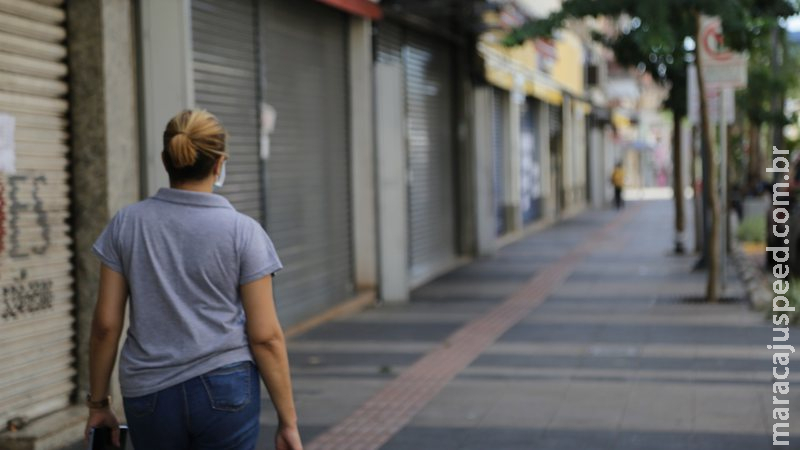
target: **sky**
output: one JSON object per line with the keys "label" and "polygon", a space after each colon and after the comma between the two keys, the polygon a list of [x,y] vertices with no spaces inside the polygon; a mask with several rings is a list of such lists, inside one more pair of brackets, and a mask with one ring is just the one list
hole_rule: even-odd
{"label": "sky", "polygon": [[787,19],[787,30],[790,32],[796,32],[800,31],[800,15],[796,15],[788,18]]}

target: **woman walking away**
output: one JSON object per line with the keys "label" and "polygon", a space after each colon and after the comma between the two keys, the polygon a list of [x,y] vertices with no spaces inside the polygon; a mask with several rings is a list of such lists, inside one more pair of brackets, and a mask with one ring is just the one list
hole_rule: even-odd
{"label": "woman walking away", "polygon": [[611,182],[614,188],[614,200],[616,209],[621,209],[624,205],[622,197],[622,191],[624,184],[624,174],[621,162],[617,162],[611,176]]}
{"label": "woman walking away", "polygon": [[225,176],[226,132],[214,116],[204,110],[185,110],[170,120],[164,133],[162,159],[170,180],[170,188],[162,188],[153,197],[122,209],[112,219],[92,248],[102,263],[98,298],[91,330],[87,433],[93,427],[112,427],[114,443],[119,444],[118,420],[109,407],[109,379],[114,365],[127,302],[130,296],[129,330],[120,357],[119,379],[132,442],[136,450],[254,449],[258,438],[260,407],[260,378],[265,382],[279,419],[275,442],[278,450],[301,450],[284,336],[277,318],[272,292],[272,274],[283,268],[270,239],[257,221],[237,212],[225,198],[212,192],[214,185],[221,186]]}

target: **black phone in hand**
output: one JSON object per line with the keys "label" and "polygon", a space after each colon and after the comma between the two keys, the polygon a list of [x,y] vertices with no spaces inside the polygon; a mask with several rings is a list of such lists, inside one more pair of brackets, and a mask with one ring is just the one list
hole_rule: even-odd
{"label": "black phone in hand", "polygon": [[120,442],[121,446],[119,447],[114,446],[112,439],[112,430],[108,427],[94,428],[90,429],[89,446],[88,450],[124,450],[127,437],[127,426],[123,425],[120,428]]}

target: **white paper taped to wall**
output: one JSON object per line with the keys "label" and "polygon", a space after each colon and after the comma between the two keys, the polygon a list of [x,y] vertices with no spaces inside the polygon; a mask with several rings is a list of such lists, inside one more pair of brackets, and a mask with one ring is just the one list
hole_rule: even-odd
{"label": "white paper taped to wall", "polygon": [[14,144],[15,140],[14,136],[15,128],[15,118],[11,115],[0,113],[0,173],[11,174],[15,173],[15,148]]}
{"label": "white paper taped to wall", "polygon": [[261,108],[260,139],[260,158],[263,160],[267,160],[270,152],[270,135],[274,130],[277,117],[277,112],[274,107],[262,101]]}

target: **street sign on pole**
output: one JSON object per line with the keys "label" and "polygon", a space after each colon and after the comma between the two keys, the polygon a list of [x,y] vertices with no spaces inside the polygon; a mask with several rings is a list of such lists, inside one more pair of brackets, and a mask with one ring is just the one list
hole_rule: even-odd
{"label": "street sign on pole", "polygon": [[[724,297],[725,279],[727,275],[727,239],[729,211],[728,212],[727,145],[727,127],[729,110],[733,111],[733,89],[747,86],[747,59],[744,54],[733,52],[724,47],[721,18],[702,16],[700,22],[697,46],[698,57],[702,63],[702,71],[705,91],[716,91],[719,98],[719,104],[714,108],[709,104],[707,110],[711,116],[713,110],[718,110],[720,148],[719,155],[720,187],[707,187],[712,190],[719,188],[722,218],[722,223],[720,236],[722,241],[719,246],[720,252],[720,269],[721,293]],[[711,170],[715,170],[713,161],[708,161]],[[691,112],[692,103],[690,99],[689,107]]]}
{"label": "street sign on pole", "polygon": [[747,59],[744,54],[731,51],[724,47],[721,21],[719,17],[702,16],[699,33],[699,41],[696,48],[703,63],[703,76],[706,88],[719,89],[724,87],[733,88],[745,87],[747,83]]}
{"label": "street sign on pole", "polygon": [[[706,87],[706,95],[707,109],[710,123],[714,125],[719,125],[720,110],[722,111],[727,124],[733,124],[735,120],[735,112],[734,89],[722,89]],[[695,64],[689,64],[687,67],[687,115],[689,122],[693,125],[699,125],[700,121],[699,114],[700,107],[697,71]],[[720,108],[722,95],[726,96],[724,104],[726,108]]]}

